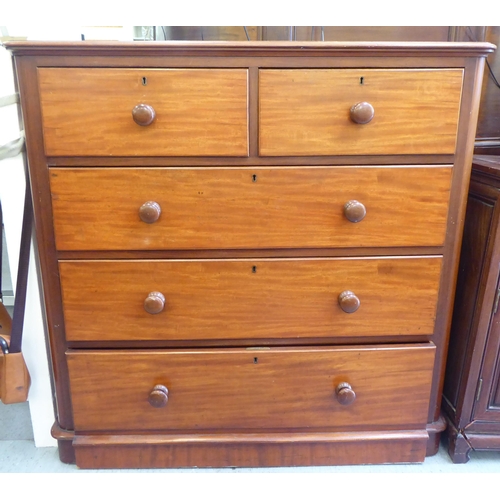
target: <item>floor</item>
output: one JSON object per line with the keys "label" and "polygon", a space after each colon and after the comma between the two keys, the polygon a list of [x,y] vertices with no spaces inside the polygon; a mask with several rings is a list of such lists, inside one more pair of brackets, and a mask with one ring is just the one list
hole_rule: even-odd
{"label": "floor", "polygon": [[[99,471],[80,470],[74,465],[68,465],[59,462],[57,448],[35,448],[33,438],[28,403],[13,405],[5,405],[0,402],[0,473],[8,472],[45,473],[95,473]],[[470,461],[466,464],[453,464],[450,459],[445,448],[442,444],[437,455],[427,458],[423,464],[362,466],[278,468],[259,469],[189,469],[181,472],[200,473],[285,473],[289,472],[298,473],[456,473],[462,474],[473,473],[493,473],[498,474],[497,482],[500,478],[500,452],[471,452]],[[121,471],[119,472],[176,473],[182,470],[174,470],[157,469],[137,471]],[[102,472],[117,472],[115,471],[100,471]]]}

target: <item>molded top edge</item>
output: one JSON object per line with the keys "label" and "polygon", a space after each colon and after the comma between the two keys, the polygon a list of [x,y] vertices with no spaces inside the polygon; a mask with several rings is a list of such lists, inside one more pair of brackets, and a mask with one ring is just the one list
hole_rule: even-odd
{"label": "molded top edge", "polygon": [[373,55],[379,53],[384,55],[405,56],[439,55],[456,56],[483,56],[496,51],[496,46],[487,42],[328,42],[256,41],[252,42],[216,41],[203,42],[197,41],[126,42],[106,41],[81,41],[71,42],[37,41],[9,41],[2,44],[15,55],[121,55],[213,55],[287,55],[291,56],[316,55],[355,55],[360,54]]}

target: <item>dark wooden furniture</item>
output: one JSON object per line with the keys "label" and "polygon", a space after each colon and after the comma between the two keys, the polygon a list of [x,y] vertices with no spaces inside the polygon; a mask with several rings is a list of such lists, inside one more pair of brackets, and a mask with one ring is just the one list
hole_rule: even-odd
{"label": "dark wooden furniture", "polygon": [[443,407],[449,421],[448,431],[449,453],[455,463],[468,462],[470,450],[500,450],[500,333],[498,308],[500,295],[499,271],[500,265],[500,156],[476,156],[474,160],[468,202],[450,341],[449,355],[444,388]]}
{"label": "dark wooden furniture", "polygon": [[308,42],[312,41],[373,42],[434,42],[457,41],[484,41],[485,27],[477,26],[470,27],[460,26],[163,26],[155,28],[150,32],[156,40],[215,41],[293,41]]}
{"label": "dark wooden furniture", "polygon": [[15,43],[7,45],[14,54],[25,121],[57,404],[54,435],[59,441],[61,458],[83,467],[284,466],[424,461],[425,455],[436,452],[441,430],[440,405],[450,319],[485,55],[495,49],[488,43],[86,43]]}
{"label": "dark wooden furniture", "polygon": [[[500,155],[500,58],[497,50],[494,53],[489,55],[487,59],[489,68],[485,66],[480,105],[476,138],[475,155]],[[500,26],[487,26],[483,38],[481,39],[497,45],[500,43]]]}

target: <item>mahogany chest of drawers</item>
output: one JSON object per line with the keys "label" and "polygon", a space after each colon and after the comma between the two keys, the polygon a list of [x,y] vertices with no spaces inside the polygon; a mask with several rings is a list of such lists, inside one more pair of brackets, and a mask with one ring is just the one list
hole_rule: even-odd
{"label": "mahogany chest of drawers", "polygon": [[84,468],[279,466],[416,462],[435,452],[443,426],[439,411],[450,320],[484,59],[495,47],[484,43],[119,43],[46,43],[12,42],[7,47],[13,51],[25,123],[57,409],[53,435],[58,439],[61,459]]}

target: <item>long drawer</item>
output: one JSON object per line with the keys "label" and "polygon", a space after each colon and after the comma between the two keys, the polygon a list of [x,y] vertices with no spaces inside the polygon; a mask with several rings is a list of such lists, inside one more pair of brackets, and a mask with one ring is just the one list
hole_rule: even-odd
{"label": "long drawer", "polygon": [[227,432],[246,429],[331,429],[358,430],[372,426],[391,426],[422,427],[426,423],[435,347],[431,344],[412,345],[312,348],[232,349],[162,351],[71,351],[67,354],[76,431],[139,430],[192,430],[197,431],[223,429]]}
{"label": "long drawer", "polygon": [[78,68],[39,68],[38,73],[44,136],[45,151],[48,156],[248,156],[248,69],[146,69]]}
{"label": "long drawer", "polygon": [[450,69],[278,69],[259,71],[259,153],[266,156],[423,154],[454,154],[462,90],[463,69]]}
{"label": "long drawer", "polygon": [[435,246],[444,245],[450,192],[451,166],[431,167],[315,167],[217,168],[52,168],[50,174],[56,243],[58,250],[220,249]]}
{"label": "long drawer", "polygon": [[348,337],[389,335],[404,336],[433,334],[442,258],[438,257],[370,258],[218,260],[63,261],[59,264],[63,298],[66,338],[70,341],[253,339],[280,338]]}

